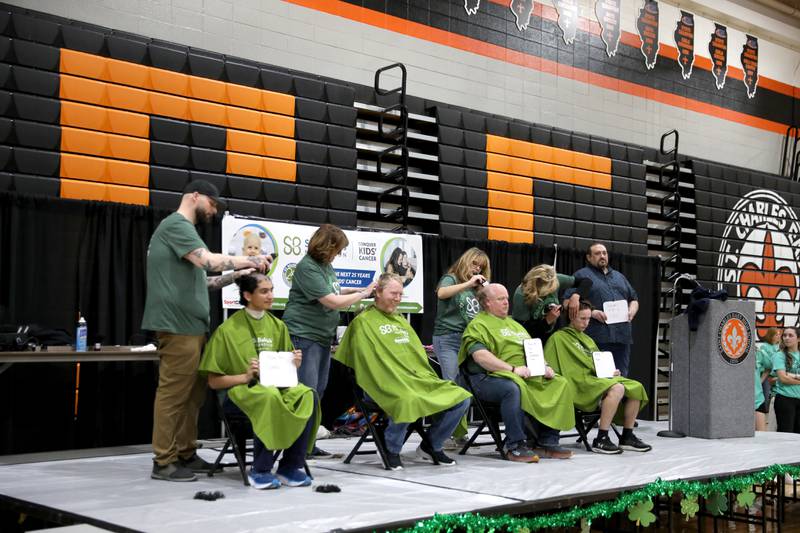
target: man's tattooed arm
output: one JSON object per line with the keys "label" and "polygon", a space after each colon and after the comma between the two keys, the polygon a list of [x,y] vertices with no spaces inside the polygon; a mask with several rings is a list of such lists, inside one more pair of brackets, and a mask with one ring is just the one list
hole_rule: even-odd
{"label": "man's tattooed arm", "polygon": [[209,290],[217,290],[234,282],[237,276],[235,272],[229,273],[218,276],[207,277],[207,286]]}

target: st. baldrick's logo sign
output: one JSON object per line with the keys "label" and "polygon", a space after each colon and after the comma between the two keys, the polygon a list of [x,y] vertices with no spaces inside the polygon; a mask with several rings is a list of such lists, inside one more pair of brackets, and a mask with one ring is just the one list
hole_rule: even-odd
{"label": "st. baldrick's logo sign", "polygon": [[717,280],[721,288],[726,288],[731,296],[754,301],[756,312],[756,326],[758,334],[761,338],[769,327],[798,326],[800,309],[798,253],[800,249],[800,226],[796,213],[782,197],[774,191],[759,189],[747,193],[734,207],[727,220],[719,251]]}

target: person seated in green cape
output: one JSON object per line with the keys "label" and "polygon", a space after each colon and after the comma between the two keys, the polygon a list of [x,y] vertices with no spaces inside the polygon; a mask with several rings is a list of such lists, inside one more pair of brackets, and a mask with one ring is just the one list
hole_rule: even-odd
{"label": "person seated in green cape", "polygon": [[424,347],[409,323],[396,310],[403,296],[403,281],[397,274],[385,273],[379,277],[375,293],[374,304],[359,314],[348,327],[333,358],[353,369],[358,386],[390,417],[384,435],[390,470],[403,469],[400,453],[405,440],[408,425],[423,417],[432,416],[433,421],[429,431],[430,448],[423,443],[416,450],[417,457],[425,461],[434,461],[445,466],[456,465],[455,461],[443,452],[443,444],[451,435],[468,408],[471,395],[453,382],[439,378],[430,366]]}
{"label": "person seated in green cape", "polygon": [[[265,386],[259,383],[259,363],[258,354],[262,351],[294,351],[294,365],[299,368],[302,358],[302,352],[293,348],[286,325],[270,313],[273,301],[273,283],[266,275],[255,273],[240,277],[236,282],[240,290],[240,303],[245,307],[232,315],[215,331],[205,348],[199,370],[207,375],[209,386],[216,390],[227,389],[227,396],[223,406],[226,412],[235,415],[244,413],[253,426],[253,461],[248,477],[251,487],[258,489],[274,489],[284,485],[295,487],[311,485],[311,479],[305,472],[305,457],[319,424],[320,413],[314,391],[303,384],[281,389],[274,386]],[[272,470],[280,450],[283,450],[277,471],[273,475]]]}
{"label": "person seated in green cape", "polygon": [[[578,312],[569,325],[559,330],[552,335],[545,346],[545,359],[552,368],[570,381],[573,385],[575,407],[583,411],[593,412],[600,406],[599,431],[592,444],[592,451],[604,454],[619,454],[624,450],[628,451],[647,452],[652,448],[634,435],[633,430],[638,412],[648,401],[648,397],[641,383],[621,376],[618,369],[611,378],[598,378],[594,368],[593,352],[600,351],[593,339],[584,333],[591,319],[592,305],[581,300]],[[614,444],[608,436],[610,425],[618,410],[622,411],[624,428],[618,445]]]}
{"label": "person seated in green cape", "polygon": [[[546,367],[544,376],[531,376],[524,354],[523,341],[531,337],[523,326],[508,315],[509,295],[504,285],[492,283],[481,289],[477,294],[482,310],[468,325],[463,335],[459,358],[462,370],[472,387],[474,393],[480,400],[499,404],[506,433],[505,451],[507,459],[518,462],[538,462],[540,454],[547,458],[569,459],[573,454],[559,445],[559,431],[574,427],[574,410],[572,400],[572,390],[567,380],[555,374],[552,368]],[[528,446],[528,435],[525,430],[528,415],[532,419],[539,451]]]}

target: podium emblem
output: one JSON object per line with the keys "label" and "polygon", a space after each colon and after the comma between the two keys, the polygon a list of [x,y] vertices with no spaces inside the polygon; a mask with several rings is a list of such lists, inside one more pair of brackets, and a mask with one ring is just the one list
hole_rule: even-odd
{"label": "podium emblem", "polygon": [[738,312],[732,312],[727,314],[721,319],[718,331],[717,338],[718,350],[722,358],[728,363],[733,365],[738,364],[744,361],[749,353],[752,342],[752,334],[749,322],[744,315]]}

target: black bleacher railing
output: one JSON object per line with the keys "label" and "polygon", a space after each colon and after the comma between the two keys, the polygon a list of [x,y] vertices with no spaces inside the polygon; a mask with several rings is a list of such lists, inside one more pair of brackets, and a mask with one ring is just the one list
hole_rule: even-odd
{"label": "black bleacher railing", "polygon": [[[406,103],[406,94],[407,72],[406,67],[401,63],[396,63],[377,70],[375,74],[374,88],[376,95],[381,96],[397,95],[399,100],[394,104],[384,108],[379,114],[378,121],[378,131],[381,137],[394,143],[378,154],[376,172],[382,180],[395,184],[377,195],[375,214],[385,220],[391,220],[399,223],[399,229],[405,232],[408,228],[409,198],[408,179],[409,156],[408,145],[408,109]],[[401,82],[399,86],[390,90],[381,89],[381,74],[395,69],[399,69],[401,73]],[[400,205],[392,211],[385,213],[381,210],[382,204],[386,198],[391,197],[395,200],[398,192],[400,196]],[[391,155],[397,156],[399,153],[400,160],[396,167],[391,170],[384,171],[384,158]],[[400,117],[399,123],[390,129],[386,131],[386,118],[398,113]]]}

